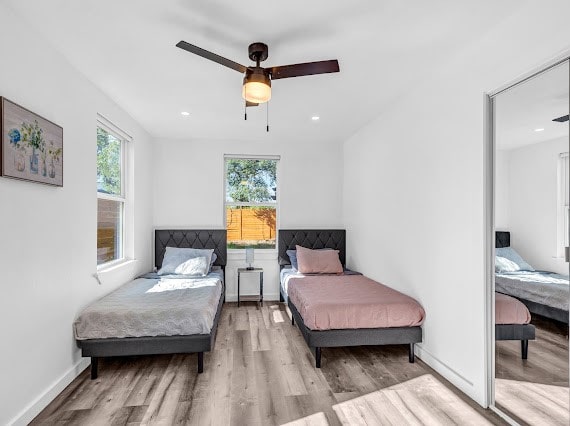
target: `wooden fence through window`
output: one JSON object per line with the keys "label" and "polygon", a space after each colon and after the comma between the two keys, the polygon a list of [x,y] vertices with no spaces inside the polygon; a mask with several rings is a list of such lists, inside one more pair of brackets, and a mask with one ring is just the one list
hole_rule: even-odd
{"label": "wooden fence through window", "polygon": [[227,238],[228,241],[263,241],[275,240],[276,236],[276,208],[226,208]]}

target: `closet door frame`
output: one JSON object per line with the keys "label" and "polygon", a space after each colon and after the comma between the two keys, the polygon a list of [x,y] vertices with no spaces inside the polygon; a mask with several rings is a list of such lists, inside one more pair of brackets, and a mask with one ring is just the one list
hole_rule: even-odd
{"label": "closet door frame", "polygon": [[[486,405],[510,424],[518,424],[495,405],[495,314],[495,275],[494,270],[495,248],[495,182],[496,174],[495,105],[495,97],[544,73],[566,62],[570,62],[570,50],[568,50],[539,67],[530,71],[490,92],[484,94],[484,190],[485,194],[484,207],[485,234],[484,238],[485,250],[485,277],[486,299],[485,307],[486,333],[486,357],[485,362],[487,375],[486,380]],[[569,136],[569,148],[570,146],[570,134]]]}

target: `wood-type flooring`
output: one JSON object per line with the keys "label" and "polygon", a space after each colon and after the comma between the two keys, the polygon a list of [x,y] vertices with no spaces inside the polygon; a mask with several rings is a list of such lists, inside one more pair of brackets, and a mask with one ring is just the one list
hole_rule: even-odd
{"label": "wood-type flooring", "polygon": [[292,326],[285,305],[267,301],[262,308],[253,303],[244,303],[238,308],[235,303],[224,304],[214,350],[204,356],[204,374],[197,374],[197,356],[193,354],[109,358],[100,360],[98,379],[91,381],[87,370],[77,377],[31,424],[129,425],[148,424],[233,425],[269,425],[290,423],[294,425],[387,424],[503,424],[502,420],[488,410],[484,410],[441,377],[420,360],[413,364],[408,363],[407,345],[322,349],[322,369],[315,369],[313,356],[296,326]]}
{"label": "wood-type flooring", "polygon": [[504,341],[496,342],[496,373],[495,394],[496,406],[516,420],[521,424],[538,425],[570,425],[569,402],[569,359],[568,326],[533,314],[532,324],[536,327],[536,340],[529,342],[528,360],[521,360],[520,341]]}

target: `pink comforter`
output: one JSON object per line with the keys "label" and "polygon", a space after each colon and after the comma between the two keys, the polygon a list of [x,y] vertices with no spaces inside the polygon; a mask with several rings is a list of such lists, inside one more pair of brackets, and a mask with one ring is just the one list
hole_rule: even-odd
{"label": "pink comforter", "polygon": [[414,299],[386,286],[361,275],[343,275],[337,276],[327,275],[325,276],[308,276],[296,278],[291,278],[288,289],[288,296],[301,315],[306,326],[313,330],[402,327],[418,326],[422,324],[425,317],[425,311]]}
{"label": "pink comforter", "polygon": [[531,316],[529,311],[525,305],[517,299],[501,293],[495,293],[495,324],[528,324],[531,320]]}

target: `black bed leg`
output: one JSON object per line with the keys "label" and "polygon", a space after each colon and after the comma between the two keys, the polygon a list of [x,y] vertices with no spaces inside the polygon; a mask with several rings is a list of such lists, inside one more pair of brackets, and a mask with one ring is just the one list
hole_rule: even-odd
{"label": "black bed leg", "polygon": [[203,373],[203,363],[204,353],[202,352],[198,352],[198,374]]}
{"label": "black bed leg", "polygon": [[414,351],[415,343],[410,343],[409,346],[409,361],[410,363],[414,363],[415,361],[415,356]]}
{"label": "black bed leg", "polygon": [[91,380],[93,380],[97,379],[98,375],[98,357],[91,357]]}
{"label": "black bed leg", "polygon": [[315,350],[315,354],[316,368],[321,368],[321,349],[320,347],[316,347]]}
{"label": "black bed leg", "polygon": [[285,301],[283,296],[281,292],[280,293],[280,300],[279,298],[280,302],[284,302]]}
{"label": "black bed leg", "polygon": [[522,359],[526,360],[528,357],[528,340],[521,340],[521,351]]}

